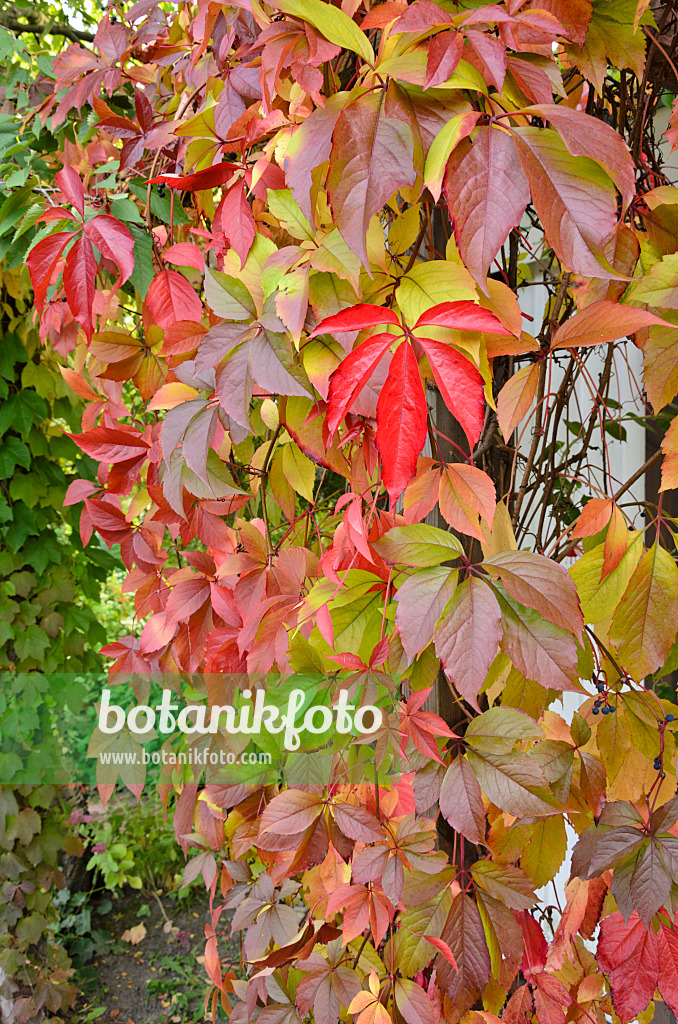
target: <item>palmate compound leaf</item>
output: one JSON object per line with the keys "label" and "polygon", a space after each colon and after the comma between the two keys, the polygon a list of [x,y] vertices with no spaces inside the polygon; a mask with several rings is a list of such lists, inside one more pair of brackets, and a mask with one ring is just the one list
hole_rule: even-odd
{"label": "palmate compound leaf", "polygon": [[244,427],[249,426],[249,411],[254,384],[269,394],[307,397],[309,393],[303,381],[303,374],[293,361],[290,344],[284,335],[270,331],[258,324],[249,325],[225,323],[213,327],[201,341],[196,360],[198,370],[216,365],[216,389],[221,406],[234,421]]}
{"label": "palmate compound leaf", "polygon": [[488,271],[495,257],[512,229],[518,225],[530,200],[530,192],[511,135],[502,128],[491,126],[477,129],[473,142],[466,140],[457,145],[449,161],[443,189],[452,221],[460,254],[465,265],[481,288],[485,289]]}
{"label": "palmate compound leaf", "polygon": [[501,623],[501,611],[498,600],[490,587],[483,581],[475,577],[470,577],[458,586],[435,630],[434,636],[436,653],[446,674],[458,692],[475,710],[480,711],[477,700],[478,694],[496,654],[502,634]]}
{"label": "palmate compound leaf", "polygon": [[678,568],[672,556],[655,542],[640,560],[614,614],[610,631],[610,638],[615,645],[623,666],[638,680],[655,671],[663,665],[674,642],[678,615]]}

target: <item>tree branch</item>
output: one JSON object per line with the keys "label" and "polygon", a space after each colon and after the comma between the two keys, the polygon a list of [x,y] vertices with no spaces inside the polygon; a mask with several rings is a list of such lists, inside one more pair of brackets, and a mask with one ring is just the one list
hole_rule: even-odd
{"label": "tree branch", "polygon": [[32,33],[37,39],[45,35],[59,35],[74,42],[92,42],[94,38],[93,34],[84,30],[77,29],[67,24],[56,21],[38,10],[26,8],[20,8],[13,4],[0,8],[0,27],[18,34]]}

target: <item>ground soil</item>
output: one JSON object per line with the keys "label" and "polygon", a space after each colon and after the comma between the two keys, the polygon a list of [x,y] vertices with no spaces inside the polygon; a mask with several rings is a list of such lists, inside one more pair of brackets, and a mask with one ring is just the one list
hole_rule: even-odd
{"label": "ground soil", "polygon": [[[148,1024],[163,1022],[184,1024],[205,1019],[202,1008],[209,984],[204,968],[205,924],[208,920],[209,909],[208,900],[200,897],[183,906],[175,904],[169,897],[129,890],[113,903],[113,907],[104,917],[94,912],[92,916],[92,933],[101,936],[101,949],[84,968],[87,992],[78,1001],[72,1013],[73,1023],[88,1019],[88,1012],[104,1009],[95,1019],[103,1024]],[[220,953],[231,958],[238,959],[238,943],[225,937],[220,943]],[[140,925],[144,926],[145,934],[136,945],[122,935]]]}

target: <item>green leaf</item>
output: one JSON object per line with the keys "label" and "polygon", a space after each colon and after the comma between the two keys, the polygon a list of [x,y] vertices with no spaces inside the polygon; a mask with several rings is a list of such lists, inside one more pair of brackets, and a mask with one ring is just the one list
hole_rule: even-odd
{"label": "green leaf", "polygon": [[564,818],[559,815],[544,818],[530,826],[530,837],[521,857],[520,865],[523,870],[532,880],[536,888],[540,888],[554,878],[565,858],[568,850],[567,837]]}
{"label": "green leaf", "polygon": [[407,526],[393,528],[372,545],[387,562],[422,567],[436,566],[455,558],[462,553],[461,544],[453,534],[426,524],[415,524]]}
{"label": "green leaf", "polygon": [[434,139],[426,158],[424,173],[424,181],[436,200],[440,197],[442,183],[449,158],[458,143],[470,133],[478,121],[478,114],[474,111],[468,111],[457,115],[447,122]]}
{"label": "green leaf", "polygon": [[601,622],[614,613],[641,557],[643,551],[642,532],[629,532],[627,549],[617,567],[605,577],[601,579],[605,557],[605,544],[600,544],[585,553],[568,571],[577,588],[585,621],[591,624]]}
{"label": "green leaf", "polygon": [[289,188],[277,190],[268,189],[268,205],[271,212],[280,222],[287,232],[294,238],[300,240],[311,240],[315,237],[312,226],[300,209]]}
{"label": "green leaf", "polygon": [[127,224],[144,224],[137,205],[133,201],[126,197],[122,197],[113,200],[111,203],[111,214],[119,220]]}
{"label": "green leaf", "polygon": [[0,408],[0,435],[1,437],[10,426],[22,435],[27,434],[35,420],[41,421],[47,417],[47,407],[43,399],[34,390],[25,390],[11,396]]}
{"label": "green leaf", "polygon": [[45,632],[36,625],[31,625],[15,639],[15,648],[17,653],[22,660],[30,658],[39,660],[52,642]]}
{"label": "green leaf", "polygon": [[319,0],[278,0],[277,6],[285,13],[310,23],[328,40],[343,48],[349,49],[361,56],[370,64],[374,62],[374,52],[368,39],[351,18],[340,9]]}
{"label": "green leaf", "polygon": [[204,286],[206,302],[210,309],[218,316],[230,321],[245,322],[250,322],[257,314],[256,306],[245,284],[236,278],[220,272],[209,270],[205,276]]}
{"label": "green leaf", "polygon": [[153,244],[149,233],[146,229],[130,223],[129,228],[134,241],[133,257],[134,261],[134,269],[129,279],[132,284],[143,300],[145,298],[155,273],[153,265]]}
{"label": "green leaf", "polygon": [[28,447],[17,437],[11,436],[5,439],[0,450],[0,479],[6,479],[12,476],[16,466],[20,465],[27,470],[30,466],[31,458]]}
{"label": "green leaf", "polygon": [[315,464],[304,454],[293,441],[283,446],[282,463],[284,473],[294,490],[311,503],[314,497],[315,471]]}

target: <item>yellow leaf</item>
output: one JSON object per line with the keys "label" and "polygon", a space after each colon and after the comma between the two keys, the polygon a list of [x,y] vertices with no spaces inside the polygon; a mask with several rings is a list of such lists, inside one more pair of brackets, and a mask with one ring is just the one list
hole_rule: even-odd
{"label": "yellow leaf", "polygon": [[138,945],[146,936],[146,928],[143,923],[139,923],[131,928],[124,931],[121,936],[121,940],[129,942],[132,945]]}
{"label": "yellow leaf", "polygon": [[296,492],[310,502],[314,501],[315,465],[298,447],[293,441],[283,447],[283,471],[287,479]]}
{"label": "yellow leaf", "polygon": [[643,552],[642,532],[629,532],[626,551],[615,570],[601,580],[604,561],[604,545],[600,544],[582,556],[568,571],[577,587],[585,621],[590,624],[602,622],[614,613],[620,601]]}
{"label": "yellow leaf", "polygon": [[164,385],[154,394],[148,406],[149,411],[162,409],[167,410],[171,409],[181,404],[186,401],[196,398],[199,394],[198,390],[188,385],[178,382],[174,382]]}
{"label": "yellow leaf", "polygon": [[646,552],[638,564],[615,613],[610,631],[610,639],[616,646],[622,665],[639,681],[662,666],[675,640],[678,617],[678,568],[671,554],[655,542],[650,550]]}
{"label": "yellow leaf", "polygon": [[662,467],[662,476],[661,491],[672,489],[678,487],[678,416],[672,420],[672,421],[662,442],[661,448],[664,454],[664,461]]}
{"label": "yellow leaf", "polygon": [[398,305],[409,326],[413,327],[420,315],[436,304],[448,301],[477,299],[475,284],[467,270],[461,265],[445,260],[435,260],[415,265],[400,281],[396,294]]}

